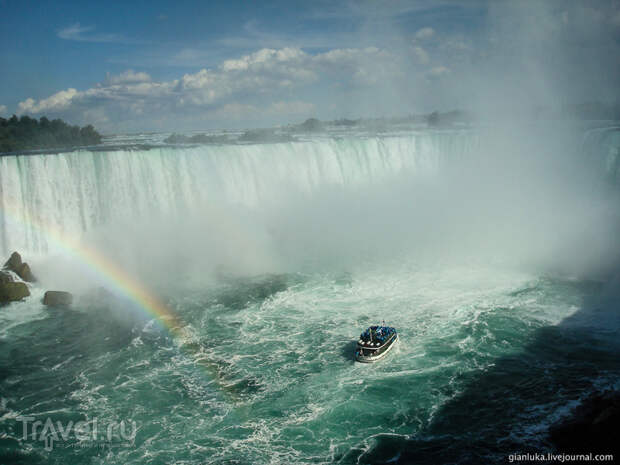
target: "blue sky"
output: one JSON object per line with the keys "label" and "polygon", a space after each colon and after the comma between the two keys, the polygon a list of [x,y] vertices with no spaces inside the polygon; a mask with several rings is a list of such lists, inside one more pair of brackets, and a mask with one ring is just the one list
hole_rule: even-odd
{"label": "blue sky", "polygon": [[498,106],[557,105],[579,101],[618,99],[620,14],[619,1],[454,1],[450,0],[384,1],[165,2],[161,1],[88,2],[0,0],[0,114],[61,117],[77,124],[91,123],[105,132],[268,126],[315,117],[321,118],[387,116],[460,108],[482,111]]}

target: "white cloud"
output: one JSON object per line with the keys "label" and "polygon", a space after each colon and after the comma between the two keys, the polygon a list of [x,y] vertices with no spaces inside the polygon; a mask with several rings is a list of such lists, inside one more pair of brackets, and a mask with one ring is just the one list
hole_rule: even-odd
{"label": "white cloud", "polygon": [[18,114],[27,113],[39,113],[47,111],[53,111],[51,112],[62,110],[68,108],[73,98],[81,94],[76,89],[70,88],[66,90],[58,92],[49,97],[38,102],[31,98],[29,98],[18,104]]}
{"label": "white cloud", "polygon": [[263,24],[255,19],[251,19],[245,23],[241,29],[235,31],[235,35],[222,37],[216,41],[219,47],[243,50],[262,48],[269,48],[280,49],[285,48],[322,49],[337,48],[367,45],[364,40],[354,36],[348,31],[343,30],[327,31],[322,31],[305,30],[305,28],[298,29],[293,32],[285,33],[281,31],[274,31],[273,27]]}
{"label": "white cloud", "polygon": [[339,81],[344,80],[345,85],[353,84],[361,86],[371,86],[389,79],[402,77],[402,67],[399,58],[387,51],[376,47],[337,49],[312,56],[310,66],[318,66],[317,70],[326,75],[340,77]]}
{"label": "white cloud", "polygon": [[82,26],[79,22],[59,30],[57,34],[59,38],[76,41],[87,42],[98,42],[102,43],[119,42],[128,42],[130,41],[123,36],[118,34],[102,33],[95,33],[95,26]]}
{"label": "white cloud", "polygon": [[58,37],[68,40],[82,40],[83,34],[91,31],[94,27],[82,27],[79,22],[58,31]]}
{"label": "white cloud", "polygon": [[413,49],[414,55],[415,56],[418,63],[423,64],[427,64],[429,61],[429,56],[427,52],[421,47],[416,45]]}
{"label": "white cloud", "polygon": [[[217,121],[235,117],[239,121],[254,114],[252,123],[266,124],[262,116],[307,111],[318,117],[387,115],[455,108],[483,108],[506,88],[506,78],[517,76],[524,95],[536,103],[544,96],[549,101],[605,99],[617,98],[618,74],[611,58],[618,56],[617,36],[620,17],[615,0],[588,3],[544,2],[525,6],[520,2],[467,2],[448,0],[396,0],[388,5],[371,1],[351,2],[313,8],[306,14],[315,19],[347,20],[347,28],[289,27],[279,29],[276,23],[263,24],[253,19],[234,29],[194,42],[157,43],[108,59],[134,68],[117,75],[108,75],[99,83],[87,88],[61,90],[40,100],[23,95],[18,108],[21,113],[50,113],[76,123],[100,122],[106,126],[148,128],[155,121],[169,121],[172,126],[181,120]],[[97,42],[126,42],[127,38],[76,23],[58,32],[58,36],[66,40]],[[164,65],[192,71],[163,80],[139,71],[145,69],[161,69]],[[471,27],[450,28],[455,18],[462,18],[467,27],[472,16]],[[157,11],[150,18],[156,22]]]}
{"label": "white cloud", "polygon": [[106,73],[106,78],[104,82],[107,85],[127,84],[134,83],[147,82],[151,80],[150,75],[144,72],[135,72],[131,69],[125,71],[118,75],[111,75],[110,73]]}
{"label": "white cloud", "polygon": [[439,47],[444,50],[448,52],[454,52],[461,53],[471,51],[473,50],[473,46],[469,42],[462,38],[458,37],[452,37],[446,39],[441,42]]}
{"label": "white cloud", "polygon": [[355,48],[335,49],[315,56],[313,60],[320,63],[324,63],[346,65],[357,64],[362,58],[380,55],[386,53],[376,47],[369,47],[362,49]]}
{"label": "white cloud", "polygon": [[7,110],[7,109],[6,105],[0,105],[0,115],[2,115],[6,114]]}
{"label": "white cloud", "polygon": [[236,60],[226,60],[221,66],[222,71],[236,71],[247,70],[253,67],[259,67],[263,66],[271,68],[275,66],[279,63],[298,61],[302,60],[307,57],[307,54],[299,49],[290,48],[286,48],[278,50],[264,48],[252,54],[244,56]]}
{"label": "white cloud", "polygon": [[275,117],[290,115],[303,116],[316,113],[316,106],[305,99],[304,92],[323,92],[325,88],[336,86],[349,90],[358,88],[363,89],[386,82],[396,76],[402,76],[401,63],[395,55],[377,47],[337,49],[313,55],[296,48],[286,47],[281,49],[262,49],[235,59],[225,60],[218,66],[197,71],[169,81],[154,81],[148,73],[131,70],[115,75],[108,73],[103,81],[92,88],[81,91],[71,88],[61,91],[41,100],[28,98],[18,104],[19,113],[48,114],[84,124],[89,123],[106,125],[141,119],[147,119],[156,114],[165,115],[172,121],[196,115],[205,120],[207,115],[238,119],[251,115],[257,120],[263,115]]}
{"label": "white cloud", "polygon": [[306,117],[312,115],[316,108],[313,103],[301,101],[277,101],[266,107],[260,107],[251,104],[237,103],[228,103],[214,110],[212,116],[235,120],[252,119],[266,115],[278,117]]}
{"label": "white cloud", "polygon": [[434,36],[435,32],[433,28],[429,27],[425,27],[423,28],[418,30],[415,35],[415,38],[419,40],[425,40],[430,38]]}

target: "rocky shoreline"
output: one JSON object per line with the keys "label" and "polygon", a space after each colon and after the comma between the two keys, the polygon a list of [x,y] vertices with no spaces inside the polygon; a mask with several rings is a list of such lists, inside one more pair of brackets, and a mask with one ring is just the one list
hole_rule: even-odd
{"label": "rocky shoreline", "polygon": [[4,265],[3,269],[0,273],[0,303],[4,303],[21,300],[26,297],[30,296],[30,290],[25,282],[33,282],[36,280],[33,275],[28,264],[22,261],[20,254],[17,252],[13,252],[10,257]]}
{"label": "rocky shoreline", "polygon": [[[20,301],[31,295],[29,287],[27,283],[34,283],[38,281],[33,274],[28,263],[22,261],[21,255],[15,251],[11,255],[0,271],[0,305],[4,305],[11,302]],[[64,291],[53,291],[49,290],[44,293],[43,304],[50,306],[70,306],[73,300],[73,296],[69,293]]]}

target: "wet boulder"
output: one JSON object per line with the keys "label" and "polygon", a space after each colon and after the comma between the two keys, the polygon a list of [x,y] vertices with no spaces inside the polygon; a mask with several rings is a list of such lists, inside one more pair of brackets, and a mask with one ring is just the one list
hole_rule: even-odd
{"label": "wet boulder", "polygon": [[3,269],[12,271],[18,275],[21,279],[27,282],[34,282],[37,280],[32,273],[30,268],[28,264],[22,261],[22,259],[19,253],[15,251],[11,255],[5,264]]}
{"label": "wet boulder", "polygon": [[46,291],[43,300],[43,304],[49,306],[63,307],[70,306],[73,301],[73,296],[71,293],[63,291]]}
{"label": "wet boulder", "polygon": [[14,271],[20,267],[21,267],[22,263],[21,255],[16,251],[12,253],[10,257],[4,265],[4,269],[8,269],[9,270]]}
{"label": "wet boulder", "polygon": [[9,274],[4,272],[0,272],[0,303],[5,303],[20,300],[31,295],[27,285],[23,282],[14,282],[13,277]]}
{"label": "wet boulder", "polygon": [[25,281],[28,282],[34,282],[37,280],[36,279],[32,273],[28,263],[22,263],[21,267],[15,272]]}
{"label": "wet boulder", "polygon": [[7,283],[12,282],[14,281],[13,276],[9,273],[5,271],[0,271],[0,284],[4,284]]}

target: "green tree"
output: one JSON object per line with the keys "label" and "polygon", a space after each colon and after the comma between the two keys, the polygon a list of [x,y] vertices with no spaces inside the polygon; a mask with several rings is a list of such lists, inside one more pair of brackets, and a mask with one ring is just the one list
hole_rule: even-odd
{"label": "green tree", "polygon": [[71,126],[59,119],[50,120],[42,116],[38,122],[35,118],[24,115],[19,118],[14,114],[9,120],[0,117],[0,152],[9,152],[25,150],[69,147],[73,146],[96,145],[101,143],[101,136],[91,124],[81,128],[77,126]]}

